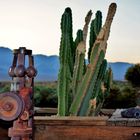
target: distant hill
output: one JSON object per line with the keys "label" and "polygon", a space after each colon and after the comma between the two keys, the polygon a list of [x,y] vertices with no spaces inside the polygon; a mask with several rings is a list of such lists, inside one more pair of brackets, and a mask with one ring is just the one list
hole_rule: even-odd
{"label": "distant hill", "polygon": [[125,80],[124,75],[125,77],[126,70],[134,64],[132,64],[124,62],[115,62],[113,63],[108,63],[108,66],[112,68],[113,74],[113,79],[116,80],[121,81]]}
{"label": "distant hill", "polygon": [[9,48],[1,47],[0,48],[0,80],[10,80],[10,78],[8,76],[7,72],[9,67],[11,66],[12,62],[12,56],[13,56],[12,52]]}
{"label": "distant hill", "polygon": [[59,69],[59,61],[58,56],[53,55],[53,56],[38,55],[34,55],[35,66],[38,72],[38,74],[36,78],[37,80],[42,81],[56,81],[57,79],[57,77]]}
{"label": "distant hill", "polygon": [[[49,56],[38,54],[39,55],[34,55],[35,66],[38,71],[38,74],[36,78],[34,78],[38,81],[53,81],[57,80],[57,77],[59,69],[59,60],[58,56],[55,55]],[[8,75],[7,73],[10,66],[11,66],[13,57],[12,50],[8,49],[10,48],[0,47],[0,81],[3,80],[9,80],[11,79]],[[117,62],[113,63],[108,63],[108,67],[109,66],[112,68],[113,72],[114,80],[118,80],[122,81],[124,80],[124,76],[126,71],[129,67],[133,65],[133,64],[121,62]]]}

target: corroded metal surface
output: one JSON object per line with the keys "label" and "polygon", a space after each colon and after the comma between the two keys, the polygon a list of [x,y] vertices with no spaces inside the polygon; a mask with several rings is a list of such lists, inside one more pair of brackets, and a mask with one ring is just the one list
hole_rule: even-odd
{"label": "corroded metal surface", "polygon": [[[0,95],[0,119],[7,121],[13,121],[13,127],[9,129],[8,136],[11,137],[11,140],[32,140],[33,138],[32,125],[33,121],[33,92],[34,82],[34,78],[37,74],[37,72],[35,68],[34,67],[34,62],[31,50],[28,50],[24,47],[20,47],[19,49],[15,49],[13,52],[14,55],[13,60],[12,66],[10,67],[8,72],[10,77],[12,77],[11,86],[11,91],[7,93],[4,93]],[[25,61],[27,55],[28,57],[28,67],[25,66]]]}
{"label": "corroded metal surface", "polygon": [[6,92],[8,93],[1,94],[0,97],[0,119],[7,121],[11,121],[17,119],[22,112],[24,108],[24,103],[21,97],[16,94],[11,92]]}

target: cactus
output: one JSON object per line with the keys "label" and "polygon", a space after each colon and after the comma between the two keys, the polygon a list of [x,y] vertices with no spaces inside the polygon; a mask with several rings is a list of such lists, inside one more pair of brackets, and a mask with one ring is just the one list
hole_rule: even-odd
{"label": "cactus", "polygon": [[62,15],[61,24],[62,36],[61,38],[59,60],[60,58],[60,68],[58,78],[58,115],[63,116],[68,115],[68,102],[69,94],[68,96],[70,89],[70,84],[73,70],[72,53],[73,48],[72,33],[72,17],[71,10],[70,8],[66,8],[64,14]]}
{"label": "cactus", "polygon": [[[89,63],[86,67],[85,60],[86,42],[88,31],[88,26],[90,22],[92,14],[91,9],[88,13],[85,19],[85,24],[83,30],[78,30],[77,35],[75,42],[73,42],[72,31],[72,14],[70,8],[66,8],[61,20],[61,26],[62,34],[60,46],[60,68],[58,78],[58,115],[62,116],[71,115],[77,115],[84,116],[92,113],[90,111],[92,107],[94,113],[103,105],[98,106],[100,102],[103,103],[101,99],[104,99],[103,92],[109,92],[109,90],[102,90],[101,85],[105,89],[110,88],[108,82],[110,82],[109,78],[102,82],[104,75],[106,67],[106,60],[104,60],[105,55],[107,46],[107,42],[109,35],[111,25],[116,9],[116,5],[114,3],[110,5],[107,17],[104,25],[101,30],[102,15],[100,11],[97,12],[95,20],[92,22],[91,29],[94,31],[91,31],[90,47]],[[71,93],[75,97],[71,99]],[[97,91],[95,92],[93,97],[93,95],[93,91]],[[89,103],[89,102],[91,102],[91,107]],[[72,103],[68,102],[71,101]],[[96,106],[97,103],[97,107]]]}
{"label": "cactus", "polygon": [[70,114],[73,115],[78,115],[83,116],[87,114],[87,111],[89,106],[89,102],[92,96],[92,93],[95,85],[95,81],[96,81],[99,70],[104,58],[107,46],[107,42],[109,35],[111,25],[114,15],[116,11],[116,4],[114,3],[112,3],[109,8],[108,14],[104,25],[100,31],[95,42],[91,52],[90,60],[90,64],[89,64],[86,72],[83,78],[81,83],[80,84],[73,102],[70,108]]}
{"label": "cactus", "polygon": [[[103,82],[106,71],[107,64],[107,60],[105,59],[104,59],[101,66],[100,67],[100,68],[97,79],[95,85],[93,92],[92,99],[93,101],[94,99],[98,100],[98,95],[99,95],[101,91],[101,87]],[[93,111],[92,107],[92,102],[90,102],[91,104],[89,104],[90,109],[89,107],[87,114],[89,115],[93,115],[96,110],[95,108]]]}
{"label": "cactus", "polygon": [[97,99],[98,94],[100,91],[101,85],[104,79],[106,71],[107,65],[107,61],[108,60],[104,59],[101,66],[100,67],[100,68],[97,79],[95,85],[95,87],[93,91],[93,97],[91,98],[95,98],[96,97]]}
{"label": "cactus", "polygon": [[78,45],[82,40],[83,42],[83,31],[80,29],[78,30],[76,36],[77,34],[74,44],[75,42],[75,51],[73,52],[76,52],[76,49]]}
{"label": "cactus", "polygon": [[98,62],[94,65],[95,64],[89,64],[86,72],[81,83],[82,84],[80,84],[75,97],[70,109],[70,113],[73,115],[78,115],[82,116],[85,115],[87,108],[88,110],[89,101],[92,95],[94,84],[95,86],[95,83],[99,69],[102,62],[102,60],[104,57],[104,53],[105,52],[101,51],[98,56],[99,47],[99,43],[96,48],[95,46],[95,50],[97,47],[97,49],[93,54],[95,55],[93,56],[95,59],[98,58]]}
{"label": "cactus", "polygon": [[97,107],[92,115],[94,116],[98,116],[100,112],[106,98],[109,94],[111,85],[112,83],[112,71],[110,67],[106,72],[106,73],[103,80],[100,90],[100,92],[98,94],[98,103]]}
{"label": "cactus", "polygon": [[93,12],[89,11],[85,19],[85,24],[83,30],[83,39],[82,37],[83,41],[82,41],[78,44],[79,43],[74,43],[79,45],[77,46],[76,51],[75,62],[74,69],[72,83],[72,92],[74,97],[76,93],[78,88],[83,76],[84,70],[85,57],[86,45],[86,41],[88,29],[88,25],[90,21],[92,14],[92,13]]}
{"label": "cactus", "polygon": [[102,23],[102,12],[101,11],[97,11],[96,14],[96,18],[94,23],[94,27],[96,36],[98,36],[99,33],[101,29]]}
{"label": "cactus", "polygon": [[90,28],[90,37],[89,44],[88,59],[89,63],[90,61],[90,56],[93,45],[94,44],[98,34],[99,34],[100,30],[101,30],[102,22],[102,15],[101,11],[97,11],[96,14],[95,19],[92,20]]}

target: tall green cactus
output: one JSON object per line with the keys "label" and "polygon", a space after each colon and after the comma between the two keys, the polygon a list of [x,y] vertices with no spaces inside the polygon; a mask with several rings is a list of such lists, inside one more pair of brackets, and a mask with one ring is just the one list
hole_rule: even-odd
{"label": "tall green cactus", "polygon": [[94,23],[94,27],[96,36],[98,36],[99,33],[101,29],[102,25],[102,12],[101,11],[97,11],[96,14],[95,22]]}
{"label": "tall green cactus", "polygon": [[93,45],[94,44],[98,34],[99,34],[100,31],[102,26],[102,15],[101,11],[97,11],[95,17],[96,18],[92,20],[90,28],[90,31],[89,44],[88,59],[89,63],[90,61],[90,56]]}
{"label": "tall green cactus", "polygon": [[100,68],[97,78],[93,91],[93,93],[91,101],[89,103],[89,108],[87,114],[88,115],[93,115],[96,110],[96,107],[95,106],[97,105],[93,104],[92,100],[96,100],[97,103],[98,97],[98,96],[101,91],[102,82],[103,82],[106,71],[107,64],[107,60],[105,59],[104,59],[100,67]]}
{"label": "tall green cactus", "polygon": [[107,42],[109,35],[111,25],[114,15],[116,11],[116,4],[114,3],[112,3],[109,8],[108,14],[106,20],[106,21],[103,27],[99,33],[93,47],[92,48],[90,59],[90,64],[89,64],[86,72],[81,83],[80,84],[73,102],[70,108],[70,114],[73,115],[78,115],[83,116],[87,114],[87,111],[89,106],[89,102],[92,96],[92,94],[95,84],[95,82],[97,78],[99,70],[104,58],[107,46]]}
{"label": "tall green cactus", "polygon": [[100,92],[98,94],[98,99],[97,103],[98,101],[97,107],[92,115],[94,116],[98,116],[99,112],[100,114],[101,109],[103,106],[104,102],[106,98],[109,94],[110,93],[110,89],[112,82],[112,71],[110,67],[106,72],[106,73],[103,80],[100,90]]}
{"label": "tall green cactus", "polygon": [[77,32],[75,42],[74,43],[75,47],[75,51],[76,53],[76,49],[78,45],[82,40],[83,42],[83,32],[80,28]]}
{"label": "tall green cactus", "polygon": [[[105,66],[106,62],[104,59],[106,51],[107,46],[107,42],[109,35],[111,25],[116,9],[116,4],[112,3],[109,8],[108,14],[104,25],[100,31],[102,20],[102,16],[100,11],[97,11],[95,20],[92,22],[91,29],[90,41],[90,53],[89,58],[90,60],[85,72],[83,72],[85,68],[85,60],[86,42],[88,31],[88,27],[91,17],[92,13],[93,12],[89,11],[85,19],[85,24],[83,30],[78,30],[77,35],[75,42],[73,42],[72,31],[72,15],[71,10],[70,8],[66,8],[61,20],[61,27],[62,33],[60,47],[60,68],[58,78],[58,115],[62,116],[71,115],[78,115],[82,116],[87,115],[89,108],[89,103],[93,96],[93,90],[96,89],[95,95],[95,99],[97,98],[98,102],[101,102],[98,100],[100,100],[102,96],[101,92],[103,92],[101,87],[102,83],[101,80],[105,76],[101,75],[104,73],[106,65]],[[74,97],[73,102],[72,99],[73,98],[70,99],[71,93],[71,91]],[[109,79],[108,77],[108,80],[103,82],[108,84]],[[72,102],[72,103],[69,109],[70,104],[69,100],[71,100]],[[106,84],[107,88],[108,87],[110,86]],[[97,87],[98,89],[94,88]],[[95,101],[97,100],[92,100]]]}
{"label": "tall green cactus", "polygon": [[95,98],[96,97],[97,99],[98,94],[100,91],[101,85],[104,79],[104,77],[106,73],[107,64],[107,60],[105,59],[104,59],[100,67],[100,68],[97,79],[95,85],[93,92],[93,96],[92,94],[93,97],[91,98]]}
{"label": "tall green cactus", "polygon": [[73,75],[72,84],[72,91],[74,97],[77,92],[77,90],[79,87],[80,83],[81,83],[84,71],[84,65],[85,67],[84,63],[85,59],[86,45],[86,41],[88,30],[88,26],[91,19],[92,13],[90,10],[87,15],[86,14],[84,29],[83,27],[83,32],[81,34],[83,33],[83,37],[80,43],[78,44],[77,42],[78,47],[77,45],[76,51],[75,62]]}
{"label": "tall green cactus", "polygon": [[81,81],[82,81],[84,66],[85,52],[85,46],[83,42],[84,41],[80,42],[78,46],[77,45],[76,53],[74,69],[72,83],[72,92],[74,97],[76,93],[77,92],[77,88],[78,88]]}
{"label": "tall green cactus", "polygon": [[68,115],[68,101],[70,89],[70,85],[72,76],[73,68],[72,52],[73,48],[72,31],[72,17],[71,10],[70,8],[66,8],[64,14],[62,15],[61,24],[61,28],[62,34],[61,38],[59,60],[60,58],[60,68],[58,78],[58,115],[63,116]]}
{"label": "tall green cactus", "polygon": [[74,46],[73,53],[74,57],[73,58],[75,64],[76,49],[78,45],[82,40],[83,42],[83,31],[80,29],[79,29],[76,34],[76,38],[73,45]]}

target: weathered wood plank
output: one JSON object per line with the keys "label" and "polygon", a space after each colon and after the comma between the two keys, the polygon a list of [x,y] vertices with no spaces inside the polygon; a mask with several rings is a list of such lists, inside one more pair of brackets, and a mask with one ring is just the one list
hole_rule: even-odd
{"label": "weathered wood plank", "polygon": [[136,140],[136,138],[134,135],[135,132],[139,132],[140,134],[140,128],[136,127],[121,127],[103,126],[67,126],[50,126],[44,125],[40,126],[36,125],[36,129],[35,138],[39,138],[39,140]]}
{"label": "weathered wood plank", "polygon": [[[53,115],[57,114],[57,108],[44,108],[46,107],[42,108],[38,107],[34,107],[35,115],[37,116],[41,116],[45,115],[43,116]],[[115,110],[116,109],[101,109],[101,112],[106,115],[110,115],[108,116],[112,115]]]}
{"label": "weathered wood plank", "polygon": [[[136,127],[116,126],[108,126],[106,125],[107,117],[35,117],[35,136],[34,140],[80,140],[136,140],[140,139],[140,138],[133,135],[136,133],[140,133],[140,127]],[[4,131],[0,129],[0,130],[1,135],[0,140],[8,140],[7,133],[7,131],[6,131],[2,134],[1,132]]]}
{"label": "weathered wood plank", "polygon": [[45,115],[52,114],[57,114],[57,108],[44,108],[34,107],[35,114],[41,114],[39,115],[43,114]]}
{"label": "weathered wood plank", "polygon": [[35,139],[39,138],[39,140],[46,140],[44,139],[51,140],[96,140],[136,140],[136,138],[134,135],[135,132],[140,133],[140,128],[138,127],[130,127],[108,126],[106,125],[107,117],[35,117]]}
{"label": "weathered wood plank", "polygon": [[76,126],[77,125],[84,126],[88,125],[89,126],[94,125],[98,126],[99,125],[106,125],[107,123],[108,117],[75,117],[77,116],[73,117],[74,116],[68,117],[56,117],[58,116],[50,117],[46,117],[36,116],[35,118],[34,116],[36,126],[38,124],[54,125],[68,125],[68,126],[72,125]]}

